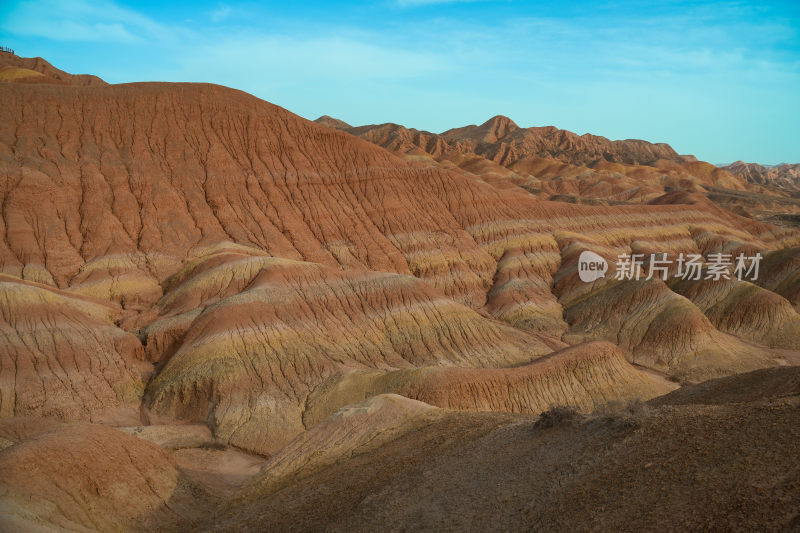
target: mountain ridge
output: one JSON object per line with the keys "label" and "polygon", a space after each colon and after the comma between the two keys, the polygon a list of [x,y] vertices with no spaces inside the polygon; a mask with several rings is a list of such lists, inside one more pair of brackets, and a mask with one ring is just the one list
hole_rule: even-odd
{"label": "mountain ridge", "polygon": [[[468,149],[491,160],[511,164],[518,160],[519,156],[499,156],[486,145],[501,143],[513,145],[528,144],[537,150],[536,155],[554,157],[573,164],[591,163],[599,159],[630,164],[651,163],[659,159],[671,159],[682,162],[684,156],[679,156],[667,143],[651,143],[638,139],[610,140],[605,137],[589,134],[580,135],[551,126],[521,128],[511,118],[498,114],[479,125],[470,125],[450,129],[438,134],[390,123],[354,127],[340,120],[325,115],[314,121],[362,136],[373,130],[393,130],[391,134],[430,137],[444,140],[453,150]],[[530,155],[531,147],[525,147],[526,155]],[[568,145],[570,151],[568,156],[565,149]]]}

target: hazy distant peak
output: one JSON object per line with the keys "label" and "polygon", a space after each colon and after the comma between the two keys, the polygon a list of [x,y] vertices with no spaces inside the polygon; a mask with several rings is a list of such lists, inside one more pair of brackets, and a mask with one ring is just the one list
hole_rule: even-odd
{"label": "hazy distant peak", "polygon": [[324,115],[313,121],[319,124],[337,129],[349,129],[353,126],[339,119],[337,119],[328,115]]}

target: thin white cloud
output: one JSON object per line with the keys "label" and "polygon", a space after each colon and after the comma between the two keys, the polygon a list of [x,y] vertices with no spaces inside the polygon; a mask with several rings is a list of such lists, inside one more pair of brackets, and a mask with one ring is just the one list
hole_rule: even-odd
{"label": "thin white cloud", "polygon": [[397,49],[339,37],[304,39],[287,36],[253,36],[244,38],[229,38],[196,49],[181,60],[187,76],[212,77],[238,87],[249,85],[256,72],[261,79],[296,83],[303,81],[323,84],[332,80],[349,80],[355,82],[363,82],[409,78],[446,70],[448,66],[447,61],[433,54]]}
{"label": "thin white cloud", "polygon": [[147,39],[164,38],[170,33],[166,28],[135,11],[123,7],[109,0],[90,1],[82,0],[30,0],[21,2],[4,17],[0,26],[6,32],[16,35],[42,37],[55,40],[130,43],[142,42]]}
{"label": "thin white cloud", "polygon": [[230,7],[221,3],[217,8],[211,11],[210,16],[212,22],[217,23],[221,22],[229,18],[232,11]]}
{"label": "thin white cloud", "polygon": [[[406,79],[448,70],[451,64],[443,56],[424,50],[405,49],[402,45],[385,44],[381,34],[320,27],[315,31],[281,35],[270,35],[260,28],[243,26],[234,32],[221,32],[210,26],[203,31],[190,30],[190,26],[174,25],[164,26],[134,10],[119,5],[112,0],[23,0],[0,21],[0,27],[12,34],[66,41],[79,41],[158,46],[163,49],[162,60],[170,65],[168,70],[158,74],[158,66],[153,67],[154,74],[170,79],[180,78],[198,81],[213,81],[239,88],[252,88],[255,80],[268,80],[262,84],[310,82],[324,83],[328,80],[363,82]],[[233,16],[233,8],[221,3],[208,14],[208,20],[219,23]],[[111,75],[112,79],[125,77]]]}

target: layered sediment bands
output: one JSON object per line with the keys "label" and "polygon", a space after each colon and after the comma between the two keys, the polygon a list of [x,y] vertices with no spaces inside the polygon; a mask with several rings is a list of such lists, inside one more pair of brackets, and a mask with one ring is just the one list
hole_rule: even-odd
{"label": "layered sediment bands", "polygon": [[21,532],[58,531],[138,531],[145,529],[168,531],[197,527],[209,507],[201,502],[205,494],[181,477],[172,459],[158,446],[108,427],[82,423],[74,423],[54,427],[29,435],[0,453],[0,530]]}
{"label": "layered sediment bands", "polygon": [[719,330],[771,347],[794,349],[800,348],[800,317],[789,302],[781,296],[751,283],[734,279],[713,281],[707,280],[700,281],[682,280],[670,284],[670,288],[677,293],[690,299],[711,321]]}
{"label": "layered sediment bands", "polygon": [[502,242],[501,248],[496,249],[488,248],[489,252],[499,257],[492,287],[487,296],[486,310],[494,316],[516,327],[560,336],[568,328],[562,317],[563,311],[552,292],[553,276],[560,266],[560,257],[555,239],[548,235],[526,236],[522,235]]}
{"label": "layered sediment bands", "polygon": [[[675,293],[657,276],[653,279],[646,279],[647,265],[642,270],[641,279],[615,279],[614,253],[605,247],[576,235],[560,234],[559,243],[562,248],[562,268],[556,277],[554,291],[565,311],[565,319],[571,326],[562,338],[567,342],[574,343],[594,339],[608,340],[629,351],[633,362],[668,374],[682,380],[700,380],[774,365],[776,355],[765,348],[746,343],[734,336],[720,332],[694,303],[688,299]],[[610,265],[606,277],[591,283],[583,283],[578,278],[576,266],[578,256],[584,250],[590,250],[606,258]],[[647,250],[655,243],[634,242],[637,253]],[[655,249],[671,252],[669,242]]]}
{"label": "layered sediment bands", "polygon": [[[514,162],[509,168],[519,175],[536,177],[538,182],[532,183],[513,178],[509,178],[515,183],[536,195],[549,195],[551,199],[560,199],[575,202],[585,202],[594,200],[618,203],[644,203],[663,194],[664,188],[682,180],[683,174],[676,172],[676,177],[651,167],[621,165],[598,161],[590,167],[573,165],[552,159],[533,156],[527,156]],[[694,186],[690,177],[685,176],[686,186]]]}
{"label": "layered sediment bands", "polygon": [[[724,518],[738,508],[756,524],[789,525],[797,482],[780,476],[796,463],[796,377],[772,374],[709,386],[671,404],[692,403],[690,398],[735,398],[715,407],[659,407],[656,415],[611,407],[619,401],[651,398],[677,387],[663,375],[688,382],[797,360],[800,231],[764,224],[719,208],[704,196],[715,187],[787,198],[657,144],[576,135],[551,128],[522,129],[505,117],[436,135],[391,125],[354,129],[327,116],[317,125],[240,91],[203,84],[104,84],[92,78],[71,78],[39,60],[0,62],[0,146],[0,518],[2,530],[125,530],[129,524],[160,531],[212,528],[245,530],[590,529],[579,509],[594,508],[613,529],[726,527],[734,522],[670,521],[714,508]],[[613,264],[622,253],[763,254],[757,282],[614,281],[612,266],[604,279],[584,284],[577,274],[578,257],[589,249]],[[267,460],[224,447],[228,444],[272,458],[256,479],[204,524],[218,498],[232,494]],[[742,386],[782,393],[774,403],[768,393],[742,396],[743,405],[729,389]],[[558,409],[536,422],[534,416],[555,405],[569,405],[594,416]],[[696,479],[713,480],[688,498],[674,487],[698,487]],[[100,422],[121,427],[124,432],[58,420]],[[751,483],[741,494],[730,489],[744,474]]]}
{"label": "layered sediment bands", "polygon": [[677,385],[657,376],[638,370],[626,361],[624,354],[618,347],[606,342],[592,342],[564,349],[527,365],[510,369],[422,369],[418,371],[398,371],[412,376],[391,376],[389,380],[408,381],[397,389],[404,395],[444,408],[454,409],[524,413],[540,413],[555,405],[568,405],[589,412],[609,402],[651,398],[675,389]]}
{"label": "layered sediment bands", "polygon": [[[183,312],[183,307],[172,308],[183,294],[204,295],[203,286],[211,287],[211,294],[226,290],[239,268],[249,269],[252,264],[234,261],[205,270],[195,267],[196,275],[183,281],[162,299],[163,307],[183,313],[166,321],[174,328],[184,316],[189,324],[181,337],[180,346],[149,386],[147,397],[152,414],[208,422],[217,436],[240,447],[264,453],[272,453],[303,429],[302,414],[308,393],[341,368],[392,369],[434,365],[478,367],[507,366],[528,362],[563,345],[560,341],[522,332],[488,319],[451,300],[415,277],[383,273],[334,269],[317,264],[263,257],[253,278],[245,277],[246,289],[206,307],[198,316]],[[158,335],[156,328],[148,328],[148,334]]]}
{"label": "layered sediment bands", "polygon": [[[582,213],[593,212],[593,216],[573,214],[569,217],[565,211],[556,211],[556,203],[542,202],[540,208],[552,216],[526,220],[518,219],[488,222],[469,226],[468,230],[473,237],[497,262],[493,286],[487,295],[486,308],[492,315],[518,327],[560,336],[567,328],[563,307],[563,298],[573,289],[582,291],[588,288],[575,274],[577,259],[582,250],[590,249],[604,256],[612,265],[621,253],[644,252],[670,253],[674,259],[678,253],[709,253],[725,250],[728,254],[733,249],[745,251],[762,250],[767,245],[762,239],[733,224],[712,221],[698,209],[659,212],[659,223],[635,208],[583,208]],[[765,239],[772,241],[771,228],[756,223],[754,229]]]}
{"label": "layered sediment bands", "polygon": [[760,274],[756,283],[763,287],[784,297],[800,312],[800,246],[776,251],[766,254],[760,266]]}
{"label": "layered sediment bands", "polygon": [[592,288],[573,295],[566,301],[562,298],[566,320],[571,325],[563,339],[572,343],[595,339],[608,340],[631,352],[633,362],[668,374],[681,380],[697,381],[774,365],[776,355],[765,348],[741,341],[737,337],[720,332],[696,305],[687,299],[673,292],[660,280],[620,281],[611,279],[593,283]]}
{"label": "layered sediment bands", "polygon": [[789,247],[800,238],[800,233],[744,219],[724,220],[706,211],[704,207],[674,205],[653,207],[625,206],[605,207],[575,206],[556,202],[536,202],[538,214],[526,217],[519,212],[512,218],[495,217],[467,226],[468,230],[475,240],[498,261],[507,248],[520,245],[535,249],[553,249],[552,240],[559,233],[569,233],[619,252],[629,253],[633,242],[671,250],[705,254],[722,251],[722,243],[735,243],[737,247],[747,247],[754,250],[768,250],[779,247]]}
{"label": "layered sediment bands", "polygon": [[[192,247],[228,240],[261,248],[272,255],[332,265],[416,274],[428,278],[447,295],[475,306],[482,305],[495,266],[453,218],[448,207],[492,188],[457,174],[411,166],[386,151],[352,137],[303,120],[282,109],[245,94],[225,88],[205,85],[136,84],[106,87],[3,86],[0,164],[4,210],[2,266],[4,272],[65,287],[86,261],[117,254],[160,254],[181,260]],[[147,263],[148,271],[160,280],[168,273]]]}
{"label": "layered sediment bands", "polygon": [[[740,310],[712,324],[695,305],[671,292],[660,280],[616,282],[609,279],[592,284],[581,283],[577,275],[577,260],[582,251],[591,250],[606,258],[610,266],[607,278],[612,278],[617,255],[624,253],[668,253],[673,260],[681,253],[745,252],[752,255],[762,244],[734,225],[710,222],[689,223],[664,216],[659,228],[647,229],[636,226],[641,215],[621,215],[617,209],[615,215],[597,214],[594,228],[579,225],[577,220],[564,220],[561,229],[546,228],[553,234],[543,236],[544,228],[533,223],[510,222],[504,225],[489,225],[470,228],[473,235],[494,257],[522,248],[525,252],[521,260],[510,263],[514,268],[509,269],[504,259],[498,260],[497,285],[488,293],[487,310],[517,326],[563,333],[562,340],[572,344],[594,339],[603,339],[616,343],[633,354],[633,361],[681,379],[698,380],[773,365],[774,355],[759,347],[753,347],[716,330],[715,323],[725,331],[772,346],[792,348],[793,314],[767,309],[767,300],[783,301],[778,295],[740,293],[742,305],[751,305],[751,313]],[[778,313],[787,324],[772,323],[765,334],[763,325]],[[501,300],[505,286],[511,288],[509,302]],[[513,314],[515,297],[520,311],[531,310],[528,314]],[[708,287],[710,295],[720,289]],[[735,317],[741,317],[742,324],[735,324]],[[611,227],[605,226],[612,220],[616,224]]]}
{"label": "layered sediment bands", "polygon": [[[733,362],[727,371],[749,367],[731,355],[733,338],[719,333],[695,305],[656,284],[614,292],[577,287],[572,253],[589,245],[608,258],[633,250],[711,252],[725,250],[768,251],[800,245],[800,233],[734,216],[687,197],[661,198],[662,205],[592,206],[540,201],[516,186],[496,187],[464,169],[480,167],[501,179],[511,151],[490,160],[466,151],[463,159],[443,153],[442,162],[408,161],[352,135],[303,120],[285,110],[238,91],[206,84],[132,84],[113,86],[75,86],[11,83],[0,85],[0,181],[0,272],[67,291],[78,301],[88,295],[118,304],[122,313],[98,329],[134,341],[121,330],[136,332],[146,344],[146,358],[160,366],[148,403],[154,414],[208,422],[218,436],[249,449],[272,450],[300,432],[304,402],[312,389],[346,367],[385,372],[421,366],[499,367],[522,364],[565,345],[559,340],[613,339],[645,364],[682,376],[688,361],[722,372],[723,361],[701,356],[714,345]],[[498,142],[521,131],[508,121],[496,120],[482,129],[450,133],[458,143]],[[775,290],[796,305],[796,281],[790,272],[770,275]],[[667,156],[662,147],[642,145],[641,160]],[[79,341],[110,345],[93,327]],[[79,350],[135,358],[113,343],[114,350]],[[695,165],[711,184],[717,179],[707,167]],[[621,180],[651,171],[623,169]],[[622,159],[639,149],[636,142],[618,153]],[[687,321],[657,319],[687,311]],[[669,175],[670,163],[662,161],[653,167]],[[560,150],[578,149],[569,135]],[[593,172],[618,172],[595,163]],[[6,360],[14,361],[17,348],[5,351]],[[32,373],[46,375],[52,370],[39,366]],[[115,366],[90,366],[92,374]],[[90,389],[76,386],[80,398]],[[527,332],[491,320],[496,318]]]}
{"label": "layered sediment bands", "polygon": [[271,257],[261,250],[228,242],[200,249],[192,254],[183,268],[165,281],[164,286],[167,292],[150,311],[137,318],[136,324],[145,324],[140,333],[145,340],[145,347],[149,360],[157,363],[167,360],[179,346],[187,329],[204,308],[222,299],[240,293],[264,267],[272,264],[293,263],[289,260]]}
{"label": "layered sediment bands", "polygon": [[724,221],[732,227],[736,227],[741,228],[750,233],[757,235],[765,231],[769,231],[770,226],[747,217],[742,216],[720,207],[716,205],[708,198],[700,194],[683,191],[673,191],[651,200],[650,204],[655,205],[666,205],[670,204],[689,205],[715,216],[719,221]]}
{"label": "layered sediment bands", "polygon": [[539,226],[541,232],[566,226],[576,231],[617,227],[625,238],[636,238],[626,220],[638,216],[635,228],[648,233],[671,219],[711,228],[728,224],[732,238],[756,240],[764,250],[800,242],[797,233],[764,225],[731,224],[698,208],[682,206],[642,207],[603,211],[562,204],[544,204],[527,195],[482,183],[475,175],[407,162],[374,145],[301,118],[252,96],[223,87],[195,84],[137,84],[89,87],[4,84],[0,89],[5,104],[0,113],[0,193],[4,199],[0,247],[0,268],[8,274],[108,297],[139,309],[159,297],[156,285],[175,272],[192,249],[226,241],[255,247],[275,256],[335,266],[413,274],[428,280],[449,297],[476,308],[483,305],[500,257],[476,243],[471,227],[512,221]]}
{"label": "layered sediment bands", "polygon": [[[703,242],[682,239],[634,241],[630,250],[615,250],[579,235],[563,233],[557,235],[562,254],[562,267],[555,277],[554,291],[565,311],[565,319],[571,327],[562,339],[571,343],[597,338],[609,340],[630,351],[635,362],[681,379],[698,380],[774,365],[779,355],[762,346],[754,346],[743,339],[774,347],[795,348],[796,314],[784,298],[745,282],[720,280],[684,281],[671,277],[665,285],[659,272],[649,280],[649,261],[645,261],[636,279],[616,279],[616,257],[618,253],[666,253],[673,260],[667,275],[677,275],[675,260],[679,253],[701,253]],[[587,249],[605,258],[610,265],[606,276],[592,283],[582,283],[577,276],[577,258]],[[726,241],[726,252],[755,253],[749,243]]]}
{"label": "layered sediment bands", "polygon": [[124,308],[139,311],[148,310],[162,295],[158,274],[174,269],[177,263],[176,259],[156,254],[131,253],[106,255],[87,261],[69,281],[69,291],[118,303]]}
{"label": "layered sediment bands", "polygon": [[627,361],[622,350],[608,342],[596,341],[563,349],[526,365],[512,368],[482,369],[427,367],[383,373],[371,371],[351,371],[333,378],[314,391],[308,400],[304,420],[307,425],[321,419],[340,406],[356,402],[375,394],[391,392],[446,409],[538,414],[555,405],[569,405],[588,412],[611,402],[648,399],[672,390],[678,386],[661,377],[637,369]]}
{"label": "layered sediment bands", "polygon": [[141,375],[150,367],[142,361],[144,357],[141,345],[136,337],[118,328],[111,320],[116,313],[112,306],[6,276],[0,276],[0,410],[0,416],[30,415],[50,416],[65,420],[95,420],[125,414],[136,416],[143,387]]}

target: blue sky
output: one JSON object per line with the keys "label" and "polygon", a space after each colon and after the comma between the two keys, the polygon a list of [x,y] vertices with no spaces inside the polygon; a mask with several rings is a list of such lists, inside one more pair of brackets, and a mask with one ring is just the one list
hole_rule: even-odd
{"label": "blue sky", "polygon": [[496,1],[386,0],[368,3],[339,1],[295,3],[281,2],[130,2],[111,0],[1,0],[0,5],[0,42],[23,56],[40,56],[68,72],[96,74],[113,83],[136,81],[206,81],[239,88],[311,119],[326,113],[355,125],[390,122],[435,132],[484,121],[495,114],[506,114],[522,126],[552,125],[577,132],[670,143],[675,149],[718,164],[739,159],[763,163],[800,162],[800,2],[654,2],[572,2],[558,7],[549,2]]}

